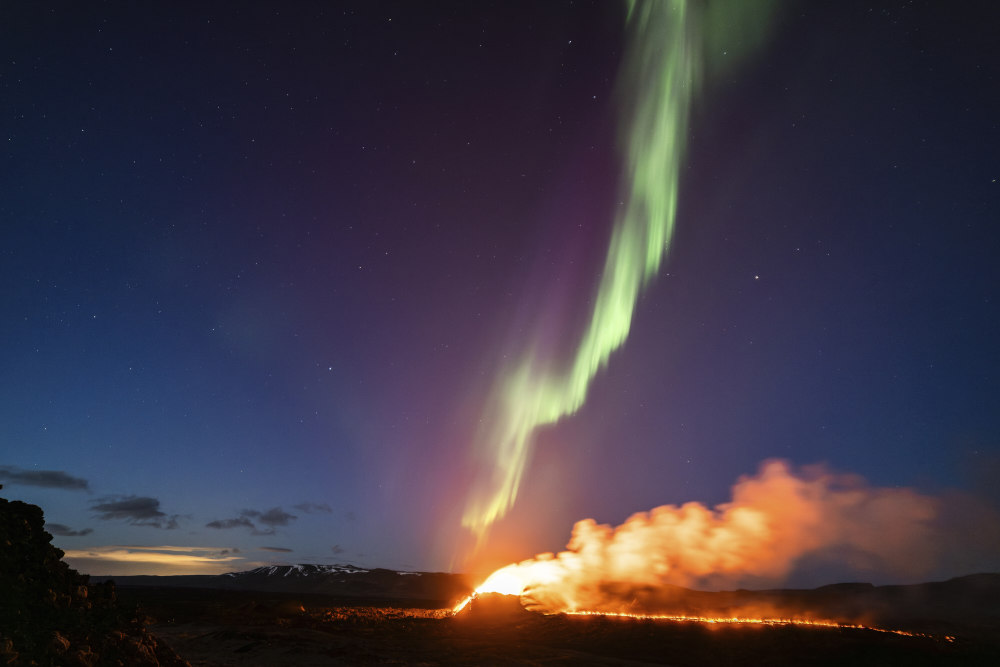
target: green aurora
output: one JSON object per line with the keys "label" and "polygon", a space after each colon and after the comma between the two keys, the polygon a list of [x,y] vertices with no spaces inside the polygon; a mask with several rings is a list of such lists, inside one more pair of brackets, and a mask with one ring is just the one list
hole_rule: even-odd
{"label": "green aurora", "polygon": [[481,465],[461,520],[482,545],[491,525],[506,514],[514,504],[535,439],[536,430],[575,413],[584,404],[592,380],[627,338],[640,291],[658,272],[671,243],[677,212],[681,164],[684,156],[692,103],[706,72],[712,77],[725,71],[763,41],[773,8],[771,2],[655,0],[627,4],[628,44],[619,76],[618,93],[622,109],[619,140],[624,164],[619,188],[623,205],[614,224],[591,315],[568,365],[556,365],[530,346],[495,383],[474,444]]}

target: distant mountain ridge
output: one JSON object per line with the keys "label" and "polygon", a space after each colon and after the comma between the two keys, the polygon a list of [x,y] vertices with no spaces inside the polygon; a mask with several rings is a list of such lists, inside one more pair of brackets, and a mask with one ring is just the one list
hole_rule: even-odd
{"label": "distant mountain ridge", "polygon": [[144,575],[122,576],[91,576],[92,581],[114,580],[118,586],[150,586],[290,593],[304,593],[348,597],[422,601],[445,603],[468,594],[471,588],[462,574],[397,571],[381,568],[370,569],[348,564],[296,564],[262,566],[247,571],[226,573],[219,575],[180,575],[166,576]]}
{"label": "distant mountain ridge", "polygon": [[[293,565],[277,565],[261,566],[248,571],[226,573],[220,576],[236,578],[244,576],[259,576],[302,577],[333,574],[348,575],[371,572],[375,570],[352,565],[346,564],[297,564]],[[425,573],[413,571],[394,571],[400,575],[413,575],[420,576]]]}
{"label": "distant mountain ridge", "polygon": [[[866,620],[910,627],[951,623],[993,631],[1000,628],[1000,573],[982,573],[922,584],[874,586],[868,583],[838,583],[811,589],[740,590],[715,592],[699,591],[673,586],[617,591],[636,613],[694,613],[738,616],[753,608],[779,617],[805,614],[811,617]],[[92,581],[114,580],[118,586],[213,589],[252,592],[311,594],[335,597],[420,602],[442,607],[450,606],[470,592],[472,587],[466,576],[457,574],[399,571],[380,568],[370,569],[348,564],[296,564],[263,566],[251,570],[216,575],[142,576],[91,576]]]}

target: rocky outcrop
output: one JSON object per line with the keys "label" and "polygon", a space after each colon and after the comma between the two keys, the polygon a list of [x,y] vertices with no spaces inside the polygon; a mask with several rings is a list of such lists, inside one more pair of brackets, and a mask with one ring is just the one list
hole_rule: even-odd
{"label": "rocky outcrop", "polygon": [[453,618],[462,621],[468,620],[480,622],[508,624],[522,622],[536,617],[539,615],[525,609],[520,600],[520,596],[495,593],[476,594]]}
{"label": "rocky outcrop", "polygon": [[144,621],[134,613],[128,613],[117,603],[114,584],[110,582],[89,585],[87,576],[79,574],[62,561],[63,552],[51,544],[52,536],[44,530],[44,517],[41,508],[27,503],[0,498],[0,664],[43,665],[117,666],[122,665],[181,667],[189,664],[146,631]]}

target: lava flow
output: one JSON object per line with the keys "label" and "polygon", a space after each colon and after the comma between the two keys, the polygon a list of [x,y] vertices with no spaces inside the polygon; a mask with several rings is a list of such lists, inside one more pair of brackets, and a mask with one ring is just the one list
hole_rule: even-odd
{"label": "lava flow", "polygon": [[[911,637],[939,638],[930,634],[831,620],[795,618],[745,617],[727,617],[676,615],[660,614],[638,614],[619,612],[599,612],[578,611],[574,612],[564,612],[568,615],[616,617],[669,621],[674,622],[691,622],[707,624],[718,624],[778,626],[798,626],[865,630]],[[955,641],[953,636],[943,636],[942,639],[951,642]]]}

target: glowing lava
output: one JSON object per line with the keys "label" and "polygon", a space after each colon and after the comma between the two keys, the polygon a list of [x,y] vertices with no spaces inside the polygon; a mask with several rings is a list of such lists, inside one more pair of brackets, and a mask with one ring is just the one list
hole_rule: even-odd
{"label": "glowing lava", "polygon": [[[557,611],[543,612],[547,614],[563,614],[573,616],[593,616],[681,623],[697,623],[711,625],[742,625],[776,627],[789,626],[820,628],[864,630],[910,637],[920,637],[953,642],[955,638],[949,635],[940,635],[873,626],[850,622],[824,619],[764,616],[719,616],[672,614],[654,614],[604,611],[563,610]],[[513,579],[501,570],[495,573],[470,595],[459,602],[450,612],[454,616],[461,612],[481,594],[498,593],[509,595],[518,595],[519,593],[488,589],[503,588],[512,592]]]}
{"label": "glowing lava", "polygon": [[921,637],[938,639],[953,642],[955,638],[947,635],[938,637],[930,634],[878,627],[832,620],[823,620],[800,618],[744,617],[723,617],[653,614],[643,614],[604,612],[593,612],[580,611],[576,612],[565,612],[569,615],[616,617],[656,620],[672,622],[691,622],[709,624],[781,626],[794,626],[865,630],[911,637]]}

